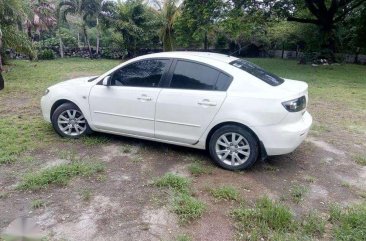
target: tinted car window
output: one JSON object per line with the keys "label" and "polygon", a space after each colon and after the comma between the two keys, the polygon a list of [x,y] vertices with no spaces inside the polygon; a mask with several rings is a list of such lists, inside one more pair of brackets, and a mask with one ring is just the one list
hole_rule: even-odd
{"label": "tinted car window", "polygon": [[177,61],[177,62],[171,82],[170,87],[173,88],[184,89],[207,90],[214,90],[219,75],[219,71],[209,67],[199,64],[191,62],[183,61]]}
{"label": "tinted car window", "polygon": [[284,81],[283,79],[275,75],[250,62],[245,60],[240,59],[232,62],[230,64],[247,72],[267,83],[273,86],[277,86],[283,83]]}
{"label": "tinted car window", "polygon": [[217,81],[216,86],[216,88],[214,89],[221,91],[226,91],[230,85],[231,83],[232,78],[229,76],[223,73],[220,73],[220,74]]}
{"label": "tinted car window", "polygon": [[156,87],[158,86],[162,76],[170,61],[168,60],[145,60],[136,62],[123,67],[115,72],[112,77],[111,84],[117,86],[121,86],[144,87]]}

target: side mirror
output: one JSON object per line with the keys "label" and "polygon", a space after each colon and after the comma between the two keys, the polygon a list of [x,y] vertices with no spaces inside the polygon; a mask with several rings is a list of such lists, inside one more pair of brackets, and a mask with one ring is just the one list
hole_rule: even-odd
{"label": "side mirror", "polygon": [[103,80],[103,85],[106,86],[110,86],[111,84],[111,77],[110,76],[106,76]]}

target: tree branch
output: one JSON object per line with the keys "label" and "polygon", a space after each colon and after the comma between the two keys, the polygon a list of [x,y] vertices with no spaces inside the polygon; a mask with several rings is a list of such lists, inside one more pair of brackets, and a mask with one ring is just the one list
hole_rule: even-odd
{"label": "tree branch", "polygon": [[343,20],[347,14],[351,12],[353,10],[361,5],[366,2],[366,0],[359,0],[359,1],[354,4],[354,5],[349,7],[345,6],[344,7],[344,12],[336,17],[334,21],[334,22],[338,22]]}
{"label": "tree branch", "polygon": [[305,0],[305,4],[306,6],[310,11],[310,12],[318,18],[320,18],[320,12],[318,8],[314,5],[314,0]]}

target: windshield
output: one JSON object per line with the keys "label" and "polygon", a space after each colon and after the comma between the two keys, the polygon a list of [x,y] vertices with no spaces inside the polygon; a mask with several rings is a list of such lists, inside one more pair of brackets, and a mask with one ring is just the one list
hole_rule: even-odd
{"label": "windshield", "polygon": [[285,80],[275,75],[248,61],[241,59],[237,59],[239,60],[232,61],[230,64],[245,71],[258,78],[270,85],[275,86],[281,85],[284,81]]}

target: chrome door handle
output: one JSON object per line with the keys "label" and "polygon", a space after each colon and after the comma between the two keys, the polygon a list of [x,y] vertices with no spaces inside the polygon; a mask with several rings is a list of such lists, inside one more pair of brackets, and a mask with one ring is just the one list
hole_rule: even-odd
{"label": "chrome door handle", "polygon": [[210,100],[206,99],[204,99],[198,102],[198,105],[205,106],[215,106],[218,105],[214,102],[210,102]]}
{"label": "chrome door handle", "polygon": [[146,95],[141,95],[141,97],[136,98],[140,101],[152,101],[152,98]]}

